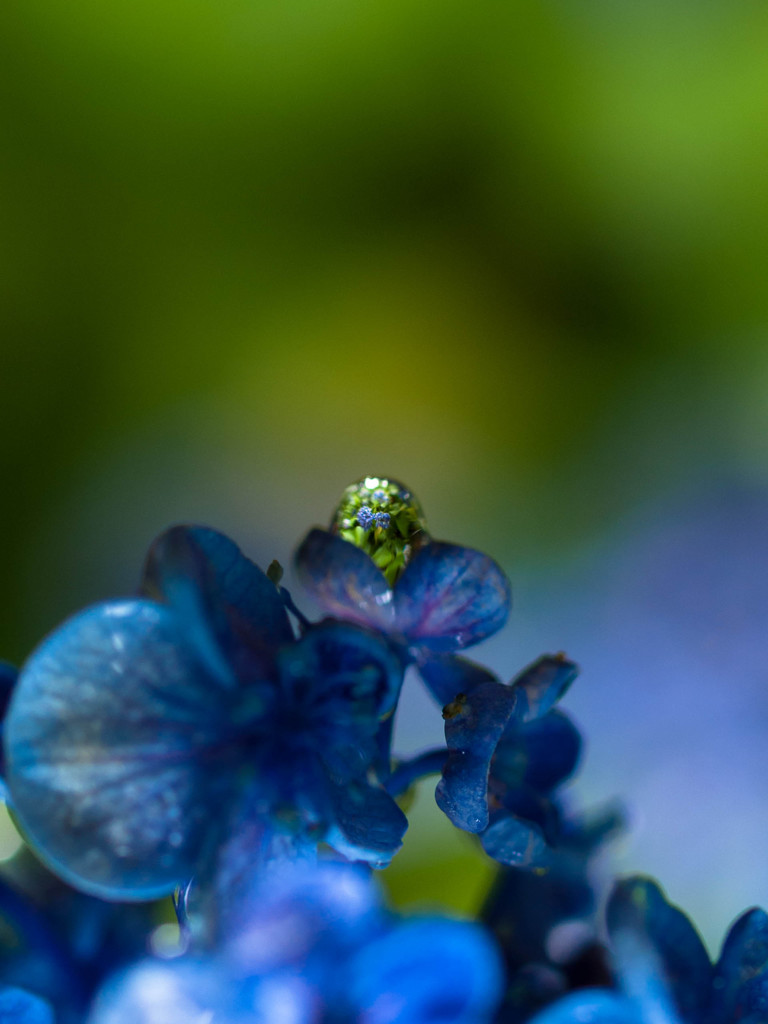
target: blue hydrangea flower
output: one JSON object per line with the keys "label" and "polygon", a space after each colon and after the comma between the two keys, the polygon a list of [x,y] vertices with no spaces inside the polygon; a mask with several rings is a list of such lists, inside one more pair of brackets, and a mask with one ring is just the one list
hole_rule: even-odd
{"label": "blue hydrangea flower", "polygon": [[114,971],[146,955],[151,934],[159,922],[158,906],[150,904],[120,905],[91,897],[72,889],[47,870],[25,847],[3,865],[3,876],[0,880],[0,982],[24,990],[45,1000],[54,1010],[57,1024],[79,1024],[86,1019],[93,994]]}
{"label": "blue hydrangea flower", "polygon": [[669,902],[655,880],[633,876],[616,884],[607,906],[607,920],[622,993],[587,991],[569,996],[535,1017],[531,1024],[725,1024],[764,1024],[768,1018],[768,915],[758,907],[747,911],[729,928],[718,961],[713,965],[695,928],[685,914]]}
{"label": "blue hydrangea flower", "polygon": [[378,630],[398,644],[408,659],[414,660],[440,653],[453,652],[478,643],[498,631],[507,622],[511,601],[509,582],[500,567],[488,556],[471,549],[437,541],[424,542],[410,559],[396,583],[391,585],[384,573],[365,551],[332,532],[314,528],[297,550],[296,563],[299,574],[306,588],[328,614]]}
{"label": "blue hydrangea flower", "polygon": [[378,752],[378,724],[395,706],[402,679],[402,666],[383,637],[349,623],[328,621],[309,629],[296,641],[278,588],[223,535],[201,527],[178,527],[161,536],[149,553],[142,597],[96,605],[69,620],[42,643],[22,668],[5,724],[7,776],[15,816],[37,852],[64,879],[97,897],[147,899],[168,893],[194,875],[227,877],[229,888],[240,873],[283,850],[298,856],[325,840],[347,856],[383,866],[398,848],[407,823],[400,809],[367,771]]}
{"label": "blue hydrangea flower", "polygon": [[607,907],[607,920],[610,934],[614,940],[624,932],[636,933],[652,950],[669,990],[676,1013],[683,1024],[762,1024],[768,1019],[768,915],[760,908],[750,909],[738,918],[727,933],[717,962],[713,965],[696,928],[681,910],[669,902],[660,886],[653,879],[634,876],[617,883]]}
{"label": "blue hydrangea flower", "polygon": [[486,852],[501,863],[522,866],[546,866],[562,829],[561,815],[552,792],[574,772],[581,750],[581,736],[566,714],[552,708],[575,679],[578,667],[562,655],[544,656],[525,669],[509,686],[501,683],[491,673],[461,658],[443,659],[422,665],[422,673],[432,677],[432,689],[441,694],[462,690],[443,710],[448,754],[435,796],[440,807],[457,827],[479,834]]}
{"label": "blue hydrangea flower", "polygon": [[184,958],[172,963],[144,962],[105,991],[95,1010],[94,1024],[169,1024],[212,1019],[221,1024],[443,1024],[489,1024],[502,987],[498,954],[489,936],[477,926],[434,917],[399,920],[383,910],[370,876],[348,865],[325,864],[308,873],[296,871],[275,875],[266,887],[255,893],[237,928],[217,955],[204,958]]}
{"label": "blue hydrangea flower", "polygon": [[608,952],[602,940],[597,915],[598,897],[596,856],[606,841],[621,831],[624,825],[624,813],[615,805],[579,818],[567,818],[547,870],[541,872],[502,866],[481,911],[481,919],[494,933],[504,958],[507,979],[503,1007],[500,1017],[504,1024],[523,1024],[538,1010],[573,990],[588,987],[613,987],[613,977]]}

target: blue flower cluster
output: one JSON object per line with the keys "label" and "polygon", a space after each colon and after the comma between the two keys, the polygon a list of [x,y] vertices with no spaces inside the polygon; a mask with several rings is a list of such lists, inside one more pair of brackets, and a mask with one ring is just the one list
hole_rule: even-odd
{"label": "blue flower cluster", "polygon": [[[430,538],[420,506],[398,481],[368,477],[349,488],[328,529],[311,529],[295,554],[298,576],[327,617],[310,623],[287,592],[277,562],[264,573],[228,537],[204,526],[177,526],[162,534],[149,549],[138,594],[96,605],[72,617],[40,644],[20,670],[0,664],[3,780],[8,806],[29,848],[0,870],[0,1021],[47,1024],[502,1024],[766,1024],[768,1016],[768,917],[752,910],[735,924],[714,967],[692,926],[649,879],[618,882],[608,903],[605,941],[592,869],[605,840],[622,826],[619,809],[574,815],[562,792],[581,759],[582,735],[557,704],[576,678],[578,667],[563,654],[544,655],[506,683],[462,653],[502,628],[511,608],[507,576],[487,554]],[[384,868],[401,847],[408,821],[398,800],[425,775],[437,775],[436,802],[454,825],[477,836],[484,852],[499,864],[498,878],[476,925],[439,917],[401,919],[384,909],[370,868]],[[406,760],[392,753],[393,724],[405,673],[412,667],[442,709],[446,744]]]}

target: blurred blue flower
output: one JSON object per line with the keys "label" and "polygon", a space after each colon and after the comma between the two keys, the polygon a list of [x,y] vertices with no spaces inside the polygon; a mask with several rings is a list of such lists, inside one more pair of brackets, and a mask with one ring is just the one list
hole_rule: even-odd
{"label": "blurred blue flower", "polygon": [[694,925],[681,910],[669,902],[660,886],[653,879],[634,876],[617,883],[607,906],[608,929],[614,941],[624,932],[636,933],[650,947],[657,961],[679,1018],[685,1024],[764,1024],[768,1019],[768,916],[762,909],[752,908],[740,916],[730,928],[724,940],[719,958],[714,966]]}
{"label": "blurred blue flower", "polygon": [[660,886],[652,879],[636,876],[617,882],[607,906],[607,922],[622,993],[611,993],[592,990],[574,994],[555,1004],[533,1019],[532,1024],[709,1024],[764,1024],[768,1019],[768,915],[757,907],[743,913],[727,932],[718,961],[713,965],[697,931],[685,914],[667,900]]}
{"label": "blurred blue flower", "polygon": [[507,686],[490,673],[462,658],[443,659],[422,665],[422,673],[432,678],[432,691],[447,693],[459,686],[460,693],[443,709],[448,754],[435,795],[440,807],[457,827],[480,835],[486,853],[503,864],[546,867],[562,830],[561,814],[552,792],[574,772],[581,750],[581,736],[567,715],[552,708],[577,676],[577,666],[562,655],[540,657]]}
{"label": "blurred blue flower", "polygon": [[564,819],[564,827],[547,869],[540,871],[502,867],[485,901],[480,918],[494,933],[504,958],[506,974],[504,1002],[499,1017],[500,1024],[523,1024],[537,1011],[570,991],[587,987],[613,987],[614,981],[608,952],[602,940],[600,924],[597,919],[600,891],[597,854],[603,850],[605,842],[624,828],[624,813],[618,806],[608,806],[588,815]]}
{"label": "blurred blue flower", "polygon": [[3,864],[3,875],[0,879],[0,982],[22,989],[42,998],[53,1008],[57,1024],[78,1024],[86,1018],[93,994],[114,971],[147,954],[151,934],[160,921],[157,905],[141,904],[128,906],[100,900],[72,889],[45,868],[25,847],[12,860]]}
{"label": "blurred blue flower", "polygon": [[384,865],[399,847],[407,823],[401,811],[368,770],[377,755],[379,721],[393,710],[402,681],[402,664],[382,636],[348,623],[326,621],[295,639],[279,589],[222,534],[201,527],[177,527],[162,535],[149,552],[141,598],[103,603],[74,616],[43,642],[22,668],[4,728],[9,787],[15,815],[34,848],[61,877],[97,897],[147,899],[167,893],[193,876],[218,879],[231,894],[237,878],[277,854],[308,855],[323,839],[351,858]]}
{"label": "blurred blue flower", "polygon": [[212,1019],[223,1024],[480,1024],[490,1023],[502,987],[498,954],[490,937],[478,926],[435,917],[400,920],[384,911],[368,873],[347,865],[325,863],[309,871],[293,870],[276,873],[249,901],[240,924],[217,955],[167,962],[145,961],[105,990],[97,1005],[92,1024],[179,1024]]}

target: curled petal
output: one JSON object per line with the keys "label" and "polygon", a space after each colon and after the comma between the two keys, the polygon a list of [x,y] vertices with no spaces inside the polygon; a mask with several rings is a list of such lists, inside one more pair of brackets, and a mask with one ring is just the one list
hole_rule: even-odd
{"label": "curled petal", "polygon": [[456,826],[471,832],[482,832],[488,825],[488,782],[491,759],[507,724],[515,713],[517,697],[514,689],[497,682],[488,682],[478,686],[469,696],[464,696],[446,707],[443,713],[446,720],[445,733],[449,752],[442,778],[436,790],[436,802]]}
{"label": "curled petal", "polygon": [[732,926],[725,940],[720,958],[716,966],[713,989],[717,1020],[757,1022],[764,1020],[768,999],[768,916],[762,909],[753,908],[742,915]]}
{"label": "curled petal", "polygon": [[365,946],[352,963],[351,1000],[358,1010],[355,1019],[368,1024],[483,1024],[490,1021],[501,996],[502,974],[498,950],[487,934],[477,926],[443,919],[425,919],[404,924]]}
{"label": "curled petal", "polygon": [[520,697],[519,715],[523,721],[530,721],[547,713],[562,697],[578,675],[578,666],[563,655],[544,655],[523,670],[512,682]]}
{"label": "curled petal", "polygon": [[410,645],[429,649],[434,652],[451,652],[477,643],[497,632],[507,621],[511,603],[511,592],[508,579],[494,560],[478,551],[441,542],[431,542],[420,549],[408,565],[395,590],[396,627]]}
{"label": "curled petal", "polygon": [[144,599],[98,605],[67,621],[34,652],[20,674],[6,721],[5,742],[9,788],[16,817],[37,852],[61,877],[83,890],[105,898],[149,899],[169,892],[192,873],[204,842],[210,839],[231,773],[220,770],[228,748],[229,693],[206,673],[172,609]]}
{"label": "curled petal", "polygon": [[383,574],[366,553],[351,543],[321,529],[313,529],[302,542],[295,556],[296,568],[305,587],[329,614],[364,625],[369,625],[386,632],[392,629],[394,622],[393,593]]}
{"label": "curled petal", "polygon": [[708,954],[698,933],[686,915],[678,908],[668,902],[662,890],[653,879],[635,876],[619,881],[615,886],[607,905],[607,922],[609,931],[614,942],[621,932],[638,936],[639,940],[648,942],[659,959],[673,999],[681,1015],[686,1019],[698,1019],[708,1007],[711,989],[712,969]]}

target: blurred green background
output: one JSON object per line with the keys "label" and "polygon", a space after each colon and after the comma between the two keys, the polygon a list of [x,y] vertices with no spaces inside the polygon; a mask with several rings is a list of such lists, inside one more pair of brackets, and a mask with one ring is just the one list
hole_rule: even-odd
{"label": "blurred green background", "polygon": [[[366,473],[393,474],[419,494],[435,535],[490,550],[512,575],[521,620],[548,621],[550,648],[563,646],[557,625],[599,585],[608,538],[631,538],[641,511],[675,496],[744,487],[762,495],[768,469],[768,287],[768,8],[760,2],[444,1],[205,0],[6,0],[0,8],[0,313],[3,590],[0,594],[0,654],[17,662],[64,616],[86,603],[133,589],[148,541],[171,521],[206,521],[232,534],[257,561],[286,560],[303,530],[328,518],[344,485]],[[413,836],[391,876],[396,894],[473,905],[488,873],[464,836],[453,841],[430,809],[426,791]],[[669,871],[683,887],[691,854],[707,844],[695,831],[669,841]],[[623,743],[621,679],[595,679],[593,692],[611,701],[617,751]],[[505,677],[534,653],[513,638],[488,649]],[[729,888],[710,915],[713,936],[742,908]],[[750,892],[768,895],[765,867],[739,875]],[[601,797],[616,789],[609,768],[584,791]],[[684,893],[707,916],[712,882]],[[610,749],[581,710],[595,756]],[[751,563],[763,575],[768,557],[758,542]]]}

